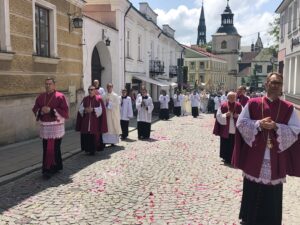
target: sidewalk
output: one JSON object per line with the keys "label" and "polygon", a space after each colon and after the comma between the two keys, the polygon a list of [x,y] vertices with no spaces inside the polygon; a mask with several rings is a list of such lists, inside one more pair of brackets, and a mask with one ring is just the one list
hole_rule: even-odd
{"label": "sidewalk", "polygon": [[[31,140],[30,140],[0,147],[0,158],[1,162],[0,167],[0,185],[7,183],[17,178],[25,175],[33,171],[41,169],[42,163],[42,143],[40,138],[36,138]],[[64,160],[80,152],[80,142],[79,133],[71,130],[67,131],[62,141],[62,157]],[[136,118],[130,120],[129,127],[130,132],[136,129],[136,125],[137,123]],[[158,121],[158,115],[153,114],[152,119],[153,123]]]}

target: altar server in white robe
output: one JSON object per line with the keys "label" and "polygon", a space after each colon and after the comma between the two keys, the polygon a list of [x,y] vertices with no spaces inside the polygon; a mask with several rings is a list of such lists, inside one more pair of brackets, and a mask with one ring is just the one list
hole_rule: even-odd
{"label": "altar server in white robe", "polygon": [[193,94],[190,95],[191,106],[192,110],[192,115],[195,119],[196,118],[199,116],[199,112],[200,98],[199,94],[195,91],[194,90]]}
{"label": "altar server in white robe", "polygon": [[177,90],[176,94],[173,95],[173,99],[174,105],[173,112],[178,118],[181,114],[181,109],[183,102],[184,96],[178,91]]}
{"label": "altar server in white robe", "polygon": [[167,95],[165,90],[161,90],[161,95],[159,96],[160,108],[159,118],[162,120],[168,120],[169,118],[169,102],[170,100],[169,95]]}
{"label": "altar server in white robe", "polygon": [[107,87],[107,93],[103,96],[103,100],[105,104],[106,108],[108,132],[103,134],[102,136],[103,140],[103,144],[110,144],[113,146],[118,143],[119,143],[119,137],[122,132],[121,133],[120,118],[120,101],[119,96],[115,93],[113,91],[113,84],[108,82]]}
{"label": "altar server in white robe", "polygon": [[142,90],[142,95],[137,98],[136,103],[136,107],[138,111],[137,120],[138,139],[149,139],[150,137],[151,126],[152,116],[152,112],[154,108],[153,102],[151,97],[148,95],[147,94],[147,90],[145,89]]}
{"label": "altar server in white robe", "polygon": [[128,132],[129,122],[130,118],[133,118],[133,113],[132,102],[131,98],[127,95],[127,90],[125,89],[122,90],[122,95],[120,98],[120,110],[121,118],[120,122],[122,131],[121,138],[122,139],[126,139],[128,136]]}

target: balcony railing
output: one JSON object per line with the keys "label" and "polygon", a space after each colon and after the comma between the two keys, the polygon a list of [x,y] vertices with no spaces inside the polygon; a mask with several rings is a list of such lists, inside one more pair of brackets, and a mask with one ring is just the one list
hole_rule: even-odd
{"label": "balcony railing", "polygon": [[237,70],[230,70],[228,74],[231,75],[232,75],[236,76],[237,74]]}
{"label": "balcony railing", "polygon": [[177,68],[178,70],[177,66],[170,65],[169,68],[169,77],[172,78],[176,76],[177,76]]}
{"label": "balcony railing", "polygon": [[157,75],[165,73],[164,72],[164,63],[162,61],[158,60],[150,60],[149,67],[149,69],[150,73],[155,74]]}

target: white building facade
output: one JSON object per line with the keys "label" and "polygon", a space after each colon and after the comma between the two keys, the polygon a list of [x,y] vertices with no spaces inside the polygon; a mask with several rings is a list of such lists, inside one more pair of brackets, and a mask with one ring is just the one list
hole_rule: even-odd
{"label": "white building facade", "polygon": [[[149,94],[153,97],[154,101],[157,101],[161,89],[165,89],[171,94],[176,86],[177,76],[177,60],[180,56],[182,48],[174,38],[175,31],[166,24],[161,29],[157,24],[157,14],[149,7],[148,3],[140,3],[140,9],[135,8],[128,0],[116,0],[112,1],[102,0],[87,0],[87,6],[84,13],[90,18],[85,18],[86,30],[85,35],[86,43],[90,45],[86,52],[89,58],[93,48],[97,45],[97,51],[101,45],[103,50],[108,52],[103,54],[102,58],[108,55],[111,62],[107,59],[108,65],[104,65],[100,56],[101,65],[104,67],[103,73],[107,72],[107,75],[101,75],[101,84],[108,80],[113,82],[115,92],[119,93],[124,86],[129,90],[133,90],[137,93],[143,84],[148,90]],[[86,77],[84,83],[89,84],[92,78],[88,73],[91,71],[90,65],[91,59],[88,59],[84,72]],[[105,48],[105,37],[102,41],[102,30],[107,30],[106,36],[111,40],[110,47]],[[87,39],[91,39],[91,43],[88,43]],[[106,67],[111,68],[106,71]]]}
{"label": "white building facade", "polygon": [[118,31],[113,28],[103,24],[87,15],[83,17],[83,25],[84,25],[82,41],[83,45],[83,87],[86,94],[87,90],[90,84],[91,85],[93,80],[97,79],[100,83],[100,86],[106,89],[106,85],[110,82],[114,84],[114,88],[118,90],[122,87],[122,83],[120,79],[119,80],[119,75],[123,69],[120,65],[120,54],[118,46]]}
{"label": "white building facade", "polygon": [[146,86],[150,95],[153,97],[154,101],[157,101],[161,89],[165,89],[169,94],[173,94],[174,87],[177,80],[177,60],[180,56],[182,48],[174,38],[175,31],[167,25],[163,25],[161,29],[157,24],[157,14],[151,9],[147,3],[140,3],[140,9],[132,8],[127,15],[125,23],[125,80],[128,87],[131,83],[131,87],[135,90],[138,90],[142,84]]}
{"label": "white building facade", "polygon": [[298,107],[300,104],[300,0],[283,0],[279,6],[276,11],[276,13],[280,14],[280,38],[278,59],[279,63],[279,72],[283,73],[284,81],[283,89],[286,99],[292,102]]}

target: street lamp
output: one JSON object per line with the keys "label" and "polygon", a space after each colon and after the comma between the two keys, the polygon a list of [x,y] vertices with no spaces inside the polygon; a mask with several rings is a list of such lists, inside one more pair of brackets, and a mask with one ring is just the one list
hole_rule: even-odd
{"label": "street lamp", "polygon": [[180,58],[180,61],[178,67],[179,65],[179,73],[177,79],[178,87],[181,92],[183,85],[183,56],[185,49],[186,48],[182,47]]}

